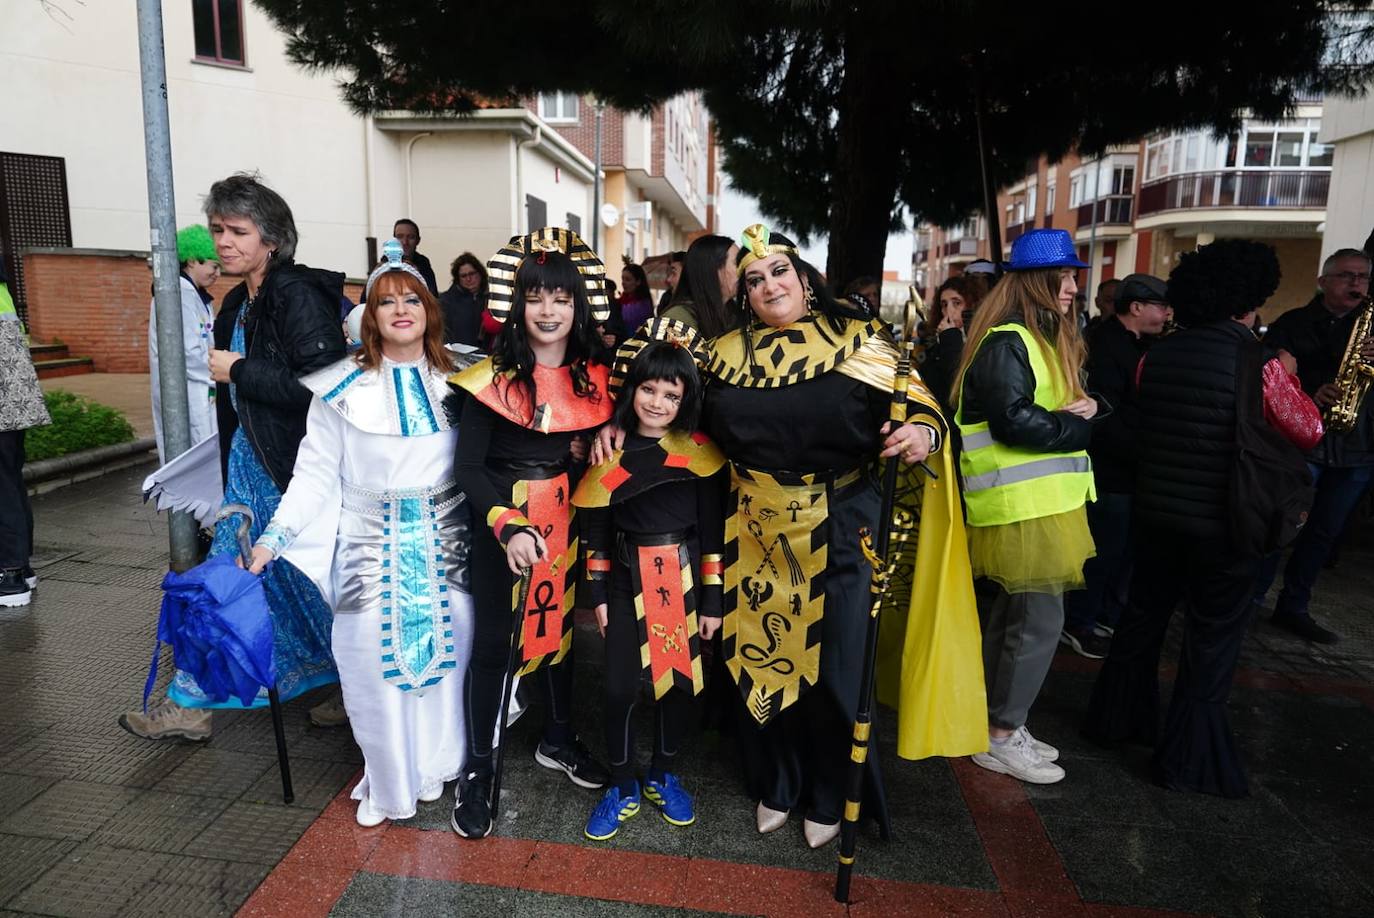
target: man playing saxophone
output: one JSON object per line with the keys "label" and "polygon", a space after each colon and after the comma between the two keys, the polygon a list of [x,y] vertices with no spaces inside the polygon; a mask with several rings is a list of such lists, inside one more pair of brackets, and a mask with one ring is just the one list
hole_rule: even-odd
{"label": "man playing saxophone", "polygon": [[[1338,635],[1314,621],[1307,609],[1317,579],[1337,543],[1348,518],[1374,477],[1374,428],[1370,400],[1352,397],[1349,379],[1343,387],[1338,375],[1348,346],[1366,363],[1374,364],[1374,337],[1368,337],[1369,322],[1360,320],[1368,308],[1371,260],[1363,251],[1345,247],[1326,257],[1317,283],[1319,291],[1308,304],[1285,313],[1270,325],[1264,343],[1288,351],[1296,358],[1299,381],[1328,418],[1327,433],[1307,457],[1317,491],[1307,523],[1300,533],[1284,571],[1284,583],[1271,622],[1309,641],[1327,644],[1337,643]],[[1262,604],[1273,581],[1280,559],[1270,558],[1257,584],[1255,603]],[[1330,408],[1343,404],[1353,410],[1346,424],[1333,424]]]}

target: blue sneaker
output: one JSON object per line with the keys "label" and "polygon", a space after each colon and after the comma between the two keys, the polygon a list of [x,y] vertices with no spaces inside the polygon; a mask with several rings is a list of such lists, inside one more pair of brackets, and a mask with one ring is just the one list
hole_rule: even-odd
{"label": "blue sneaker", "polygon": [[676,826],[687,826],[694,823],[695,817],[693,798],[682,787],[674,775],[667,773],[662,783],[647,779],[642,793],[660,809],[662,817],[669,823]]}
{"label": "blue sneaker", "polygon": [[600,841],[607,840],[617,835],[621,824],[638,813],[640,809],[640,792],[637,784],[633,795],[621,797],[618,786],[613,785],[607,789],[588,820],[584,833],[588,839]]}

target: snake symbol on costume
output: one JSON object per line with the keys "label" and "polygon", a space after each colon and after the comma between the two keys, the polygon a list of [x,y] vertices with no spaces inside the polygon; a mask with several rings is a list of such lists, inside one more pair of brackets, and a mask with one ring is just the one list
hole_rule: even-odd
{"label": "snake symbol on costume", "polygon": [[665,587],[659,586],[656,591],[660,598],[660,607],[666,607],[670,605],[671,592]]}
{"label": "snake symbol on costume", "polygon": [[675,626],[674,630],[670,633],[664,625],[656,623],[651,626],[651,631],[655,636],[663,639],[662,652],[674,652],[681,653],[683,649],[679,641],[685,641],[685,634],[683,626],[679,624]]}
{"label": "snake symbol on costume", "polygon": [[782,675],[790,675],[796,667],[792,660],[785,658],[774,658],[784,636],[792,627],[790,621],[776,612],[764,613],[762,625],[768,641],[768,646],[764,648],[754,644],[744,644],[740,649],[740,655],[751,662],[759,664]]}
{"label": "snake symbol on costume", "polygon": [[747,576],[742,580],[741,587],[747,595],[751,611],[757,612],[761,604],[769,599],[773,592],[773,585],[766,580],[760,582],[751,577]]}
{"label": "snake symbol on costume", "polygon": [[797,521],[797,515],[803,508],[799,501],[794,499],[787,505],[786,510],[791,513],[792,521],[795,525]]}
{"label": "snake symbol on costume", "polygon": [[534,598],[534,607],[528,611],[529,616],[539,615],[539,622],[536,634],[536,638],[544,638],[546,631],[548,614],[558,610],[553,600],[554,586],[550,580],[542,580],[536,588]]}

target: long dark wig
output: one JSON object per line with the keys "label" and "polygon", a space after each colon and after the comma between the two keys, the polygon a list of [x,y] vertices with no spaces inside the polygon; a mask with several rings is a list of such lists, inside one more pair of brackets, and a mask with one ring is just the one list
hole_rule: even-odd
{"label": "long dark wig", "polygon": [[702,387],[694,360],[686,348],[671,341],[654,341],[644,347],[632,363],[618,397],[614,414],[614,423],[624,431],[638,431],[639,420],[634,408],[634,395],[640,385],[649,381],[664,380],[682,383],[683,393],[676,416],[669,429],[691,432],[695,431],[699,418],[702,395]]}
{"label": "long dark wig", "polygon": [[[817,328],[833,337],[843,332],[849,320],[856,319],[863,321],[869,318],[862,310],[850,304],[838,300],[824,282],[818,270],[795,254],[786,253],[794,269],[810,289],[814,297],[809,310],[818,315]],[[751,330],[759,321],[750,307],[744,274],[740,274],[736,287],[735,300],[739,308],[737,327],[741,329],[746,359],[752,365],[755,361],[753,351]],[[795,247],[795,243],[778,233],[772,232],[770,238],[771,244]],[[736,266],[740,264],[749,250],[742,247],[736,258]]]}
{"label": "long dark wig", "polygon": [[686,252],[681,277],[671,303],[686,302],[691,304],[697,319],[699,332],[706,338],[715,338],[729,330],[733,322],[728,303],[722,298],[719,275],[734,242],[726,236],[706,235],[693,241]]}
{"label": "long dark wig", "polygon": [[513,285],[513,300],[508,318],[495,340],[492,353],[494,369],[499,373],[512,373],[515,388],[523,391],[532,412],[538,404],[534,374],[536,360],[526,332],[526,296],[532,293],[561,290],[572,295],[574,304],[573,324],[568,333],[564,365],[570,366],[575,395],[598,402],[603,395],[589,377],[587,366],[589,362],[604,363],[604,347],[594,328],[585,283],[581,274],[568,256],[560,252],[548,252],[525,257],[516,273]]}

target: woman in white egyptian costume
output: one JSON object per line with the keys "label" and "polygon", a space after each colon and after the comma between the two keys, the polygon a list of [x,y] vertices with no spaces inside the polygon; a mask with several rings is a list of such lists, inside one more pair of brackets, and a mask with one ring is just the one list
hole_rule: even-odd
{"label": "woman in white egyptian costume", "polygon": [[316,582],[335,613],[331,641],[353,734],[365,757],[365,774],[353,791],[359,824],[369,826],[415,815],[417,801],[439,800],[445,783],[458,775],[465,757],[462,687],[471,647],[473,613],[468,580],[469,521],[464,496],[454,484],[453,469],[457,432],[442,408],[453,359],[443,347],[441,311],[423,280],[397,253],[368,278],[360,349],[356,355],[300,379],[314,395],[293,478],[279,508],[253,549],[252,569],[256,572],[282,554]]}

